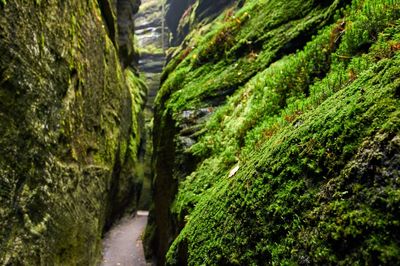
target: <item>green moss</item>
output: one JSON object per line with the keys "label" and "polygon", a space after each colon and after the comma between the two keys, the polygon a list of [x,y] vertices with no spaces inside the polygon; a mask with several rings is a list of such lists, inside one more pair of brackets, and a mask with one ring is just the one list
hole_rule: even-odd
{"label": "green moss", "polygon": [[[138,119],[140,103],[133,114],[130,88],[139,91],[138,87],[128,88],[117,53],[117,48],[106,35],[97,1],[78,1],[62,2],[50,0],[44,5],[43,1],[6,1],[0,17],[0,53],[0,116],[2,123],[0,133],[0,265],[96,265],[101,257],[101,238],[105,224],[109,225],[115,217],[119,216],[126,206],[135,204],[137,178],[134,164],[126,154],[136,154],[136,150],[128,151],[133,121]],[[139,132],[135,132],[135,140]]]}
{"label": "green moss", "polygon": [[[399,251],[397,242],[393,237],[399,217],[397,211],[391,207],[397,204],[396,167],[398,161],[390,159],[380,147],[393,145],[394,153],[397,149],[398,131],[391,133],[379,128],[382,122],[391,123],[398,113],[399,103],[393,99],[392,79],[398,75],[398,59],[390,62],[383,62],[363,73],[359,80],[352,85],[344,88],[324,102],[321,106],[301,117],[302,125],[286,125],[280,132],[264,142],[259,150],[245,155],[239,171],[234,177],[228,178],[226,172],[215,180],[209,188],[197,194],[199,201],[193,211],[185,218],[188,222],[169,253],[169,263],[174,264],[174,253],[184,239],[189,245],[189,264],[222,264],[264,263],[266,258],[273,263],[326,263],[330,264],[369,263],[376,261],[389,264],[395,262]],[[389,160],[386,167],[370,171],[369,167],[380,164],[373,160]],[[377,205],[377,197],[371,196],[382,190],[380,199],[390,205]],[[189,194],[182,189],[176,203],[188,200],[182,196]],[[381,174],[388,175],[384,183],[375,183]],[[193,191],[193,183],[188,180],[184,186]],[[365,93],[360,95],[359,86],[365,87]],[[197,171],[210,171],[210,166],[205,168]],[[374,156],[370,148],[376,151]],[[390,77],[385,71],[391,72]],[[371,84],[380,79],[379,83]],[[349,117],[353,118],[349,124]]]}
{"label": "green moss", "polygon": [[[172,173],[171,181],[180,180],[178,192],[171,206],[172,222],[181,230],[167,255],[167,264],[178,265],[186,262],[190,265],[326,264],[331,265],[366,264],[394,264],[399,254],[399,242],[394,236],[399,228],[398,192],[399,108],[398,94],[399,78],[399,4],[393,1],[372,1],[355,1],[335,14],[335,21],[329,20],[342,3],[338,2],[316,5],[312,2],[248,1],[236,13],[229,11],[219,17],[201,38],[196,39],[190,47],[177,52],[164,73],[164,82],[157,99],[158,112],[156,117],[161,125],[156,130],[156,141],[169,134],[163,125],[172,117],[178,132],[173,136],[175,161],[169,169],[156,169],[160,183],[169,181],[164,172]],[[196,110],[203,107],[212,107],[213,111],[206,123],[188,120],[181,114],[187,110]],[[180,149],[179,137],[187,137],[186,129],[193,124],[200,125],[201,129],[188,136],[197,142],[189,148]],[[165,160],[164,146],[156,143],[155,148],[163,152],[156,161]],[[305,43],[299,47],[293,45],[300,40]],[[191,168],[193,160],[197,163]]]}
{"label": "green moss", "polygon": [[139,121],[142,109],[145,103],[145,98],[147,94],[147,88],[143,80],[135,75],[130,68],[125,70],[125,77],[127,85],[130,91],[131,97],[133,102],[132,107],[132,133],[129,144],[130,151],[135,152],[131,155],[134,160],[136,160],[137,156],[136,152],[138,149],[140,143],[141,129],[139,123],[141,122]]}

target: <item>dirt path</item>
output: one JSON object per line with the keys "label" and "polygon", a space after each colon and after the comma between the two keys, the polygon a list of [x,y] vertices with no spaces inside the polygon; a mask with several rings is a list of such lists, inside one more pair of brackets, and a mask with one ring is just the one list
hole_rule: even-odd
{"label": "dirt path", "polygon": [[103,261],[101,266],[146,266],[152,264],[147,264],[144,258],[144,255],[141,237],[146,225],[148,216],[148,212],[142,211],[138,211],[136,217],[127,217],[123,219],[110,230],[103,241]]}

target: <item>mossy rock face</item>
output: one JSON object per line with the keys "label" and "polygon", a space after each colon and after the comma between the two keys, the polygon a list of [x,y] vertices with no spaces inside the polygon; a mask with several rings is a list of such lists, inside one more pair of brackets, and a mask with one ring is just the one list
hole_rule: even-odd
{"label": "mossy rock face", "polygon": [[[136,191],[141,182],[135,173],[135,156],[138,143],[139,128],[135,126],[138,116],[137,103],[144,100],[140,97],[133,99],[134,92],[140,90],[139,86],[127,84],[118,56],[116,42],[110,36],[104,12],[97,1],[8,1],[0,6],[0,110],[0,264],[17,265],[96,265],[99,259],[101,248],[100,242],[104,226],[110,224],[127,205],[134,209]],[[103,1],[109,3],[109,21],[118,32],[117,23],[112,21],[116,16],[116,2]]]}
{"label": "mossy rock face", "polygon": [[171,42],[176,45],[180,43],[181,40],[177,39],[178,29],[179,24],[182,17],[182,16],[185,12],[195,1],[196,0],[167,0],[166,3],[166,22],[174,37],[176,39]]}
{"label": "mossy rock face", "polygon": [[160,78],[163,67],[165,63],[165,48],[168,44],[168,30],[162,21],[162,9],[163,1],[153,0],[143,0],[139,10],[135,17],[135,38],[137,42],[138,50],[140,59],[138,64],[138,68],[148,88],[145,108],[144,113],[144,124],[145,132],[142,138],[142,143],[141,158],[144,176],[143,183],[143,188],[138,208],[149,210],[152,200],[152,174],[153,172],[151,163],[152,153],[152,144],[153,106],[154,100],[160,85]]}
{"label": "mossy rock face", "polygon": [[154,220],[149,231],[155,240],[154,248],[160,257],[169,248],[165,261],[171,265],[224,265],[307,264],[341,265],[358,264],[395,264],[400,252],[400,242],[396,236],[400,223],[398,204],[399,184],[399,81],[400,5],[395,1],[246,1],[228,9],[211,23],[199,24],[188,35],[180,47],[176,48],[163,74],[163,83],[156,100],[155,133],[155,196]]}
{"label": "mossy rock face", "polygon": [[166,22],[173,36],[172,41],[171,39],[172,46],[180,45],[188,33],[197,25],[201,23],[209,23],[230,5],[236,1],[230,0],[221,0],[217,2],[210,0],[166,0]]}

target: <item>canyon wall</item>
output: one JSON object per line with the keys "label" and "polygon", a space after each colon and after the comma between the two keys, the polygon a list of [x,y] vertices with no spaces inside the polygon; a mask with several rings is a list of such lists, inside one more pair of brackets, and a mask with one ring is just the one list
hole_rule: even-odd
{"label": "canyon wall", "polygon": [[162,2],[157,0],[143,0],[139,11],[135,17],[135,33],[137,40],[138,52],[139,56],[138,67],[140,73],[148,88],[146,102],[144,110],[144,119],[143,123],[145,130],[143,138],[141,153],[141,158],[143,166],[144,180],[144,184],[140,204],[140,208],[149,210],[151,203],[151,177],[153,172],[151,163],[152,151],[153,108],[154,100],[160,85],[160,79],[162,70],[165,63],[165,50],[168,46],[169,42],[168,37],[168,30],[162,20],[163,14]]}
{"label": "canyon wall", "polygon": [[[400,223],[399,173],[400,153],[400,104],[399,97],[400,5],[395,1],[354,0],[300,1],[262,0],[233,1],[220,6],[219,2],[170,0],[167,20],[174,38],[168,64],[164,69],[161,88],[155,100],[154,139],[154,220],[148,225],[150,248],[160,265],[244,265],[287,264],[302,265],[395,264],[400,254],[400,241],[397,235]],[[201,12],[204,5],[213,11]]]}
{"label": "canyon wall", "polygon": [[113,221],[124,213],[135,209],[142,182],[137,170],[137,152],[140,141],[139,119],[144,100],[145,90],[134,69],[135,51],[133,41],[133,14],[137,11],[140,1],[134,0],[47,1],[3,0],[0,4],[0,210],[0,265],[97,265],[100,259],[102,233]]}

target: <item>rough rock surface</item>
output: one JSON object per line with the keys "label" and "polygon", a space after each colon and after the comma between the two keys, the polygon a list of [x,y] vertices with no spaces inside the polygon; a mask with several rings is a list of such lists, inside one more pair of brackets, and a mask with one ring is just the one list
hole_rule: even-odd
{"label": "rough rock surface", "polygon": [[138,119],[143,101],[140,84],[130,68],[131,58],[128,47],[134,46],[125,35],[132,22],[129,18],[117,18],[121,5],[133,12],[139,1],[111,1],[107,0],[73,1],[33,1],[18,0],[14,1],[0,1],[0,211],[0,265],[96,265],[100,259],[102,231],[127,208],[134,209],[142,181],[138,178],[136,169],[136,154],[140,139]]}
{"label": "rough rock surface", "polygon": [[[154,99],[160,86],[160,80],[161,74],[165,61],[165,50],[169,44],[168,36],[169,32],[162,20],[163,14],[163,10],[162,1],[152,0],[144,0],[136,17],[136,25],[135,32],[139,49],[139,62],[138,67],[146,82],[148,90],[148,94],[144,112],[146,133],[144,138],[142,158],[144,173],[144,183],[142,195],[139,205],[141,209],[150,209],[152,205],[152,181],[153,169],[151,161],[152,155],[153,114]],[[153,259],[150,249],[146,248],[146,256],[149,260]],[[152,230],[147,230],[146,234],[152,234]],[[149,242],[145,240],[144,245],[149,246]],[[150,220],[154,219],[153,215]],[[147,240],[151,237],[146,237]]]}
{"label": "rough rock surface", "polygon": [[159,265],[260,265],[269,264],[306,265],[395,264],[400,254],[400,243],[397,233],[400,224],[399,197],[399,79],[400,5],[392,0],[315,1],[253,0],[239,1],[216,12],[217,16],[200,21],[198,9],[204,1],[170,1],[170,5],[188,5],[178,20],[170,16],[169,25],[175,33],[189,25],[185,40],[173,52],[162,76],[162,85],[155,102],[154,144],[155,164],[153,220],[148,227]]}
{"label": "rough rock surface", "polygon": [[155,96],[160,86],[160,77],[165,61],[165,50],[169,47],[168,38],[168,28],[162,29],[163,24],[162,21],[162,6],[160,1],[152,0],[142,0],[143,3],[138,13],[135,18],[136,23],[135,34],[138,42],[139,54],[139,70],[145,77],[146,83],[148,86],[148,98],[146,104],[147,109],[152,110]]}
{"label": "rough rock surface", "polygon": [[208,23],[221,13],[225,8],[235,2],[232,0],[218,0],[220,1],[206,0],[197,1],[195,0],[167,0],[166,13],[166,22],[173,35],[171,42],[173,46],[179,45],[190,31],[195,28],[196,25],[200,23]]}
{"label": "rough rock surface", "polygon": [[146,84],[147,90],[147,96],[145,105],[143,126],[146,130],[142,139],[142,148],[140,152],[141,161],[143,166],[144,182],[142,194],[138,207],[149,210],[151,202],[151,184],[152,168],[151,163],[152,149],[153,105],[155,96],[160,86],[160,77],[165,61],[165,55],[164,51],[168,46],[168,30],[165,26],[164,31],[162,28],[163,24],[162,19],[162,2],[155,0],[143,0],[139,11],[135,17],[135,32],[139,57],[138,64],[138,68],[142,77]]}

